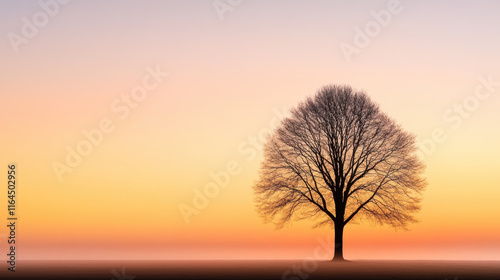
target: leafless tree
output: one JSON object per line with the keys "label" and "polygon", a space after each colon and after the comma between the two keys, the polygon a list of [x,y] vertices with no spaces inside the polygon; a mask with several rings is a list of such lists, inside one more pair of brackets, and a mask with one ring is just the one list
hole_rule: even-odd
{"label": "leafless tree", "polygon": [[401,126],[391,119],[363,92],[354,90],[349,86],[331,85],[323,88],[313,97],[308,98],[291,111],[291,116],[283,120],[276,130],[269,137],[264,147],[265,158],[261,166],[260,177],[254,187],[257,209],[266,222],[273,221],[279,229],[292,220],[306,219],[315,221],[315,227],[329,226],[334,228],[335,237],[334,260],[343,260],[343,231],[346,224],[353,221],[368,218],[380,223],[405,228],[408,224],[416,221],[414,215],[420,209],[421,195],[427,183],[423,177],[424,164],[417,158],[415,136],[404,131]]}

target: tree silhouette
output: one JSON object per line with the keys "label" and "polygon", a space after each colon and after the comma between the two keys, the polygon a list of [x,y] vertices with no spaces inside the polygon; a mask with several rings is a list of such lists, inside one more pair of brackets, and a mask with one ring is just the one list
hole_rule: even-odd
{"label": "tree silhouette", "polygon": [[308,219],[316,221],[315,227],[329,226],[334,228],[335,237],[334,260],[343,260],[343,232],[345,225],[354,220],[368,218],[380,223],[405,228],[410,222],[415,222],[414,213],[420,209],[421,195],[427,183],[423,177],[424,165],[416,156],[415,136],[406,132],[383,112],[379,108],[364,92],[353,90],[350,86],[332,85],[323,88],[313,97],[308,98],[291,111],[291,116],[283,120],[267,140],[264,149],[264,160],[261,166],[260,177],[254,187],[257,209],[266,222],[273,221],[279,229],[292,220]]}

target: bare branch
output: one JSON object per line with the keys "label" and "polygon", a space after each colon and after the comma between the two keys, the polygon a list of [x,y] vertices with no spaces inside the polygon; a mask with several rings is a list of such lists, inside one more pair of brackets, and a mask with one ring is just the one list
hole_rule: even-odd
{"label": "bare branch", "polygon": [[273,221],[279,229],[293,219],[318,219],[316,226],[332,226],[337,223],[343,226],[358,217],[365,217],[397,227],[405,227],[416,220],[413,215],[420,209],[421,195],[426,185],[423,175],[424,165],[416,156],[415,136],[406,132],[396,123],[381,111],[378,106],[364,92],[356,91],[348,86],[325,86],[313,97],[308,98],[291,111],[291,116],[283,121],[270,137],[265,146],[265,158],[261,167],[259,180],[254,187],[258,211],[266,221]]}

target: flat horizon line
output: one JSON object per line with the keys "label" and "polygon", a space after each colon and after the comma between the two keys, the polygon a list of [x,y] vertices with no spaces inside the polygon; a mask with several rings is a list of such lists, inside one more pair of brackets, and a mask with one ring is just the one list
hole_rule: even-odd
{"label": "flat horizon line", "polygon": [[[249,261],[261,262],[274,261],[284,262],[297,261],[304,261],[306,258],[302,259],[20,259],[17,261],[106,261],[110,262],[117,261],[139,261],[143,262],[152,261],[184,261],[194,261],[215,262],[226,261],[230,262]],[[474,262],[500,262],[500,259],[346,259],[346,261],[365,261],[370,262],[387,261],[394,262],[417,261],[425,262],[430,261],[438,261],[451,262],[455,261]],[[330,259],[322,259],[317,261],[323,261],[327,262],[332,260]]]}

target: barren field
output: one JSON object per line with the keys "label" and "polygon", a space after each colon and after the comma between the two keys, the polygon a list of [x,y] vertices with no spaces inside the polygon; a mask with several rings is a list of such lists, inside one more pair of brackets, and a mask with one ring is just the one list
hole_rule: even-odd
{"label": "barren field", "polygon": [[500,279],[500,262],[494,261],[369,261],[361,260],[342,263],[335,263],[323,261],[304,261],[299,260],[295,261],[22,261],[18,262],[16,273],[9,272],[4,265],[0,274],[0,279],[114,279],[118,280],[147,279],[288,279],[292,280],[313,279],[444,279],[452,280],[475,279]]}

